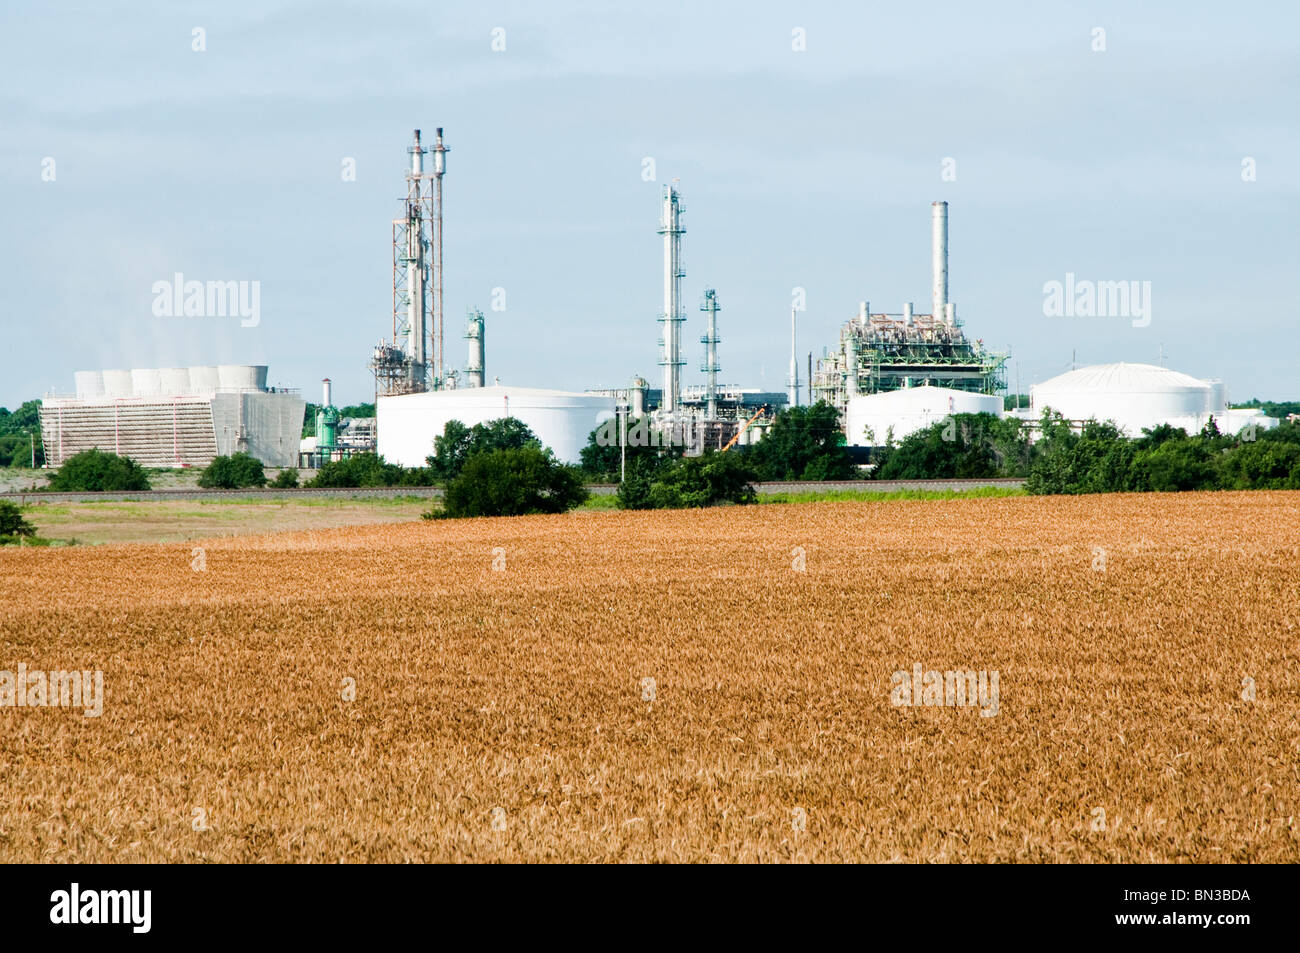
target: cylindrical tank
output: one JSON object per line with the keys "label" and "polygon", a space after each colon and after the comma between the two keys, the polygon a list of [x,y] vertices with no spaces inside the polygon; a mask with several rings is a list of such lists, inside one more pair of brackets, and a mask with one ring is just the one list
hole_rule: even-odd
{"label": "cylindrical tank", "polygon": [[111,397],[129,397],[132,393],[132,376],[130,370],[114,369],[103,370],[104,394]]}
{"label": "cylindrical tank", "polygon": [[329,404],[318,409],[316,420],[316,431],[317,447],[321,449],[332,450],[337,447],[337,433],[339,417],[338,409]]}
{"label": "cylindrical tank", "polygon": [[131,381],[131,388],[133,396],[157,396],[161,391],[161,374],[158,368],[134,368],[130,371]]}
{"label": "cylindrical tank", "polygon": [[1210,390],[1208,396],[1206,412],[1218,415],[1222,414],[1227,410],[1228,402],[1226,384],[1223,380],[1209,380]]}
{"label": "cylindrical tank", "polygon": [[161,368],[161,393],[168,395],[177,395],[189,393],[190,388],[190,377],[188,368],[184,367]]}
{"label": "cylindrical tank", "polygon": [[1168,423],[1190,430],[1199,428],[1198,417],[1203,417],[1213,399],[1209,383],[1163,367],[1139,364],[1116,363],[1079,368],[1030,387],[1031,405],[1036,416],[1049,407],[1071,420],[1112,420],[1131,437],[1140,435],[1142,429]]}
{"label": "cylindrical tank", "polygon": [[105,385],[102,371],[76,371],[74,375],[76,394],[78,398],[90,398],[103,396],[105,392]]}
{"label": "cylindrical tank", "polygon": [[215,391],[220,385],[218,369],[215,365],[205,365],[203,366],[193,366],[189,367],[190,389],[195,392],[208,392]]}

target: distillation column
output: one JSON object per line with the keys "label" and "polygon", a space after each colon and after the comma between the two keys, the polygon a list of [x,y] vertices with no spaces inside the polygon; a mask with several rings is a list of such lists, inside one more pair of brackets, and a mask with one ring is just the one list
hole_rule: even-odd
{"label": "distillation column", "polygon": [[659,411],[669,414],[679,412],[681,405],[681,369],[685,363],[681,356],[681,327],[685,320],[681,302],[682,279],[684,275],[681,260],[681,237],[685,230],[681,227],[680,217],[683,210],[677,190],[672,185],[663,188],[663,207],[660,227],[658,233],[664,236],[664,309],[659,319],[664,325],[662,358],[660,362],[663,367],[663,391]]}
{"label": "distillation column", "polygon": [[706,346],[705,362],[700,369],[706,374],[706,420],[717,420],[717,375],[720,368],[717,355],[717,345],[720,341],[717,332],[717,314],[721,309],[714,289],[706,289],[701,310],[707,314],[707,331],[700,339]]}

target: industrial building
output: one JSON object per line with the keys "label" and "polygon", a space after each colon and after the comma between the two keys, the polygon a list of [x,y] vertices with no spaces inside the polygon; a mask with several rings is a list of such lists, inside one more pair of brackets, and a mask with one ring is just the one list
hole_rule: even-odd
{"label": "industrial building", "polygon": [[434,452],[434,438],[442,435],[448,422],[454,419],[469,426],[507,417],[519,419],[562,461],[575,464],[592,431],[615,412],[615,401],[609,397],[544,389],[491,385],[486,387],[460,388],[380,398],[378,404],[378,449],[386,460],[408,467],[422,467]]}
{"label": "industrial building", "polygon": [[[981,395],[996,395],[1005,388],[1004,369],[1007,355],[985,349],[981,341],[968,339],[957,316],[956,304],[950,299],[948,284],[948,202],[932,203],[932,305],[930,314],[916,313],[911,302],[905,304],[901,313],[873,313],[868,302],[860,302],[858,314],[842,326],[837,347],[818,360],[812,383],[813,399],[828,402],[844,416],[852,399],[861,395],[883,393],[926,385]],[[851,445],[862,437],[852,427],[846,435]],[[791,363],[792,386],[797,386],[797,368]]]}
{"label": "industrial building", "polygon": [[1265,416],[1258,408],[1229,409],[1226,385],[1220,380],[1203,380],[1160,366],[1136,363],[1111,363],[1078,368],[1030,387],[1030,409],[1017,415],[1036,421],[1047,408],[1052,409],[1079,427],[1087,420],[1112,421],[1131,438],[1141,436],[1141,430],[1167,424],[1195,434],[1213,417],[1220,432],[1235,434],[1247,426],[1269,429],[1278,425],[1279,419]]}
{"label": "industrial building", "polygon": [[79,371],[75,374],[76,396],[46,395],[40,409],[42,438],[47,464],[55,467],[74,454],[92,448],[127,456],[148,467],[204,467],[215,457],[243,451],[276,468],[296,465],[305,403],[297,390],[267,387],[266,365],[222,365],[150,369]]}

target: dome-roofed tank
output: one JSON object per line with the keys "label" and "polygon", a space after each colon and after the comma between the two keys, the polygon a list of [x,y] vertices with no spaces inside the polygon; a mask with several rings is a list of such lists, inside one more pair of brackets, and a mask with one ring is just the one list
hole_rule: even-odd
{"label": "dome-roofed tank", "polygon": [[1031,406],[1036,417],[1049,408],[1072,420],[1111,420],[1131,436],[1139,436],[1142,429],[1169,423],[1195,427],[1195,420],[1205,415],[1214,397],[1210,383],[1170,369],[1147,364],[1113,363],[1076,369],[1031,387]]}

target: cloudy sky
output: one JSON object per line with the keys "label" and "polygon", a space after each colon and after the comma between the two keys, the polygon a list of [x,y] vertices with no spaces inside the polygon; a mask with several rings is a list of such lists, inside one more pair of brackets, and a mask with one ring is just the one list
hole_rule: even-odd
{"label": "cloudy sky", "polygon": [[[864,298],[875,311],[929,310],[929,202],[950,201],[950,294],[970,335],[1011,354],[1010,379],[1027,386],[1079,363],[1141,360],[1227,381],[1232,398],[1300,398],[1291,342],[1300,214],[1300,15],[1292,4],[1140,3],[867,4],[793,3],[548,3],[6,3],[0,10],[0,318],[10,347],[0,368],[0,405],[11,407],[50,390],[71,391],[74,369],[267,362],[271,381],[315,393],[329,375],[340,403],[370,398],[369,349],[391,330],[391,233],[412,129],[444,126],[451,151],[446,182],[448,352],[463,366],[465,308],[486,311],[488,376],[513,384],[576,389],[624,384],[634,372],[656,381],[662,257],[657,225],[660,186],[679,178],[685,211],[687,383],[699,382],[702,290],[718,289],[724,382],[782,390],[792,288],[806,288],[799,350],[821,352]],[[260,281],[260,325],[242,328],[238,319],[155,317],[152,286],[179,271],[188,279]],[[1151,323],[1142,328],[1126,317],[1045,317],[1044,283],[1075,279],[1151,282]],[[494,287],[505,289],[505,310],[491,311]],[[642,178],[645,158],[653,157],[656,182]]]}

